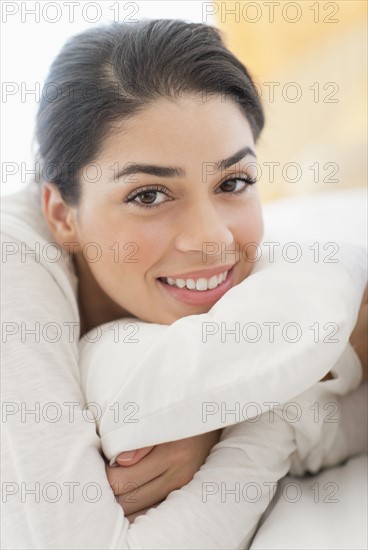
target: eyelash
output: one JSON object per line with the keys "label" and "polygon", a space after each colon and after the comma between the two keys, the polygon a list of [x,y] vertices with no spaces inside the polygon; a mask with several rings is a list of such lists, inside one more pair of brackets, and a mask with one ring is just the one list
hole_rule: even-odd
{"label": "eyelash", "polygon": [[[124,200],[124,203],[130,204],[132,203],[141,208],[145,208],[149,209],[156,208],[160,206],[165,203],[151,204],[147,204],[136,202],[135,201],[136,198],[146,193],[153,192],[160,192],[164,194],[169,197],[169,195],[166,188],[159,185],[154,185],[150,186],[144,187],[134,190],[133,194],[128,195]],[[240,191],[226,192],[223,193],[227,194],[240,194],[246,191],[249,186],[255,184],[257,180],[247,176],[240,176],[236,177],[229,178],[220,183],[219,187],[224,184],[230,182],[237,181],[241,181],[247,184]]]}

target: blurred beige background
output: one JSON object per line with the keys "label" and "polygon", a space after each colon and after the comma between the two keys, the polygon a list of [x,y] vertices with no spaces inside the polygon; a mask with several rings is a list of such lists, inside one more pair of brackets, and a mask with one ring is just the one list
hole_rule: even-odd
{"label": "blurred beige background", "polygon": [[[257,146],[259,164],[262,172],[260,187],[263,200],[269,200],[286,195],[290,196],[365,186],[367,171],[366,139],[367,133],[367,26],[367,3],[363,0],[350,0],[334,2],[314,1],[280,2],[215,2],[217,26],[224,32],[227,45],[249,69],[259,86],[266,115],[266,126]],[[270,162],[281,163],[274,166],[274,177],[272,182]]]}

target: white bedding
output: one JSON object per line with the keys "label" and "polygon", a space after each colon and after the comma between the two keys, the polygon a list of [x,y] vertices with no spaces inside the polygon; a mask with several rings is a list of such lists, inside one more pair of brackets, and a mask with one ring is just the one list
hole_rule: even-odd
{"label": "white bedding", "polygon": [[[319,475],[302,478],[285,477],[282,482],[272,504],[265,515],[251,545],[251,550],[359,550],[368,548],[367,527],[368,523],[367,496],[368,478],[368,455],[361,455],[351,459],[344,465],[323,471]],[[277,227],[278,234],[284,235],[286,241],[302,239],[307,235],[320,243],[330,242],[359,244],[367,247],[367,193],[364,188],[351,191],[336,193],[327,193],[300,199],[287,199],[265,205],[264,211],[268,230]]]}
{"label": "white bedding", "polygon": [[345,465],[325,470],[318,475],[302,478],[285,477],[282,481],[271,506],[251,545],[251,550],[367,550],[367,523],[368,511],[367,507],[368,467],[368,455],[360,455],[349,460]]}

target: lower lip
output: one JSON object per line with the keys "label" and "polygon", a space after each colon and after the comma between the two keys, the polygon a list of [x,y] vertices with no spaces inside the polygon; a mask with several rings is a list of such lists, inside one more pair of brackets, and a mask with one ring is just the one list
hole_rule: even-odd
{"label": "lower lip", "polygon": [[189,290],[186,288],[181,289],[175,286],[171,286],[157,279],[162,288],[172,297],[188,305],[210,305],[216,303],[232,286],[233,274],[234,266],[228,272],[226,279],[219,285],[215,288],[204,291]]}

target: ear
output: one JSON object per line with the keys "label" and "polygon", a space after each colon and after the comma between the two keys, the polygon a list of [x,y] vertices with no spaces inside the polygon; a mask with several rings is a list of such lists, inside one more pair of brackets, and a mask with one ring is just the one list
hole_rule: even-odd
{"label": "ear", "polygon": [[[73,207],[65,203],[57,187],[51,183],[47,182],[43,184],[42,195],[42,211],[49,227],[56,241],[61,247],[65,248],[64,243],[78,242],[78,236],[75,207]],[[78,247],[74,247],[74,251],[77,251]]]}

